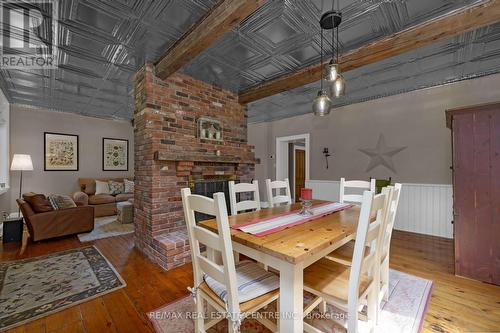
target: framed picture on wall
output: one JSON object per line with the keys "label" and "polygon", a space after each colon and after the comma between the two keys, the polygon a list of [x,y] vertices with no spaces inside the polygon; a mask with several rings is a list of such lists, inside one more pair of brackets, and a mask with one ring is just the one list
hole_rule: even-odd
{"label": "framed picture on wall", "polygon": [[103,154],[102,158],[103,164],[103,171],[128,171],[128,140],[122,139],[107,138],[103,138],[103,149],[102,147]]}
{"label": "framed picture on wall", "polygon": [[44,132],[44,171],[78,171],[79,167],[79,139],[78,135],[58,133]]}

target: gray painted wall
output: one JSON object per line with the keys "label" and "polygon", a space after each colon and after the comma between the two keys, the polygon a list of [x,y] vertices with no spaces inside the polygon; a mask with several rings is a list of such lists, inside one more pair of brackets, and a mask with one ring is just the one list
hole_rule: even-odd
{"label": "gray painted wall", "polygon": [[[14,153],[23,153],[31,155],[35,171],[23,173],[23,192],[32,191],[47,194],[51,193],[70,194],[78,189],[78,177],[115,177],[134,175],[133,140],[133,128],[130,122],[107,120],[39,109],[29,108],[12,105],[10,116],[10,148],[11,158]],[[44,171],[44,132],[54,132],[79,135],[79,171]],[[129,172],[109,171],[102,171],[102,137],[109,137],[129,140]],[[10,181],[11,187],[10,193],[5,194],[10,196],[10,211],[17,211],[15,200],[18,196],[19,182],[19,172],[12,172]],[[0,205],[0,211],[8,207]],[[4,205],[9,203],[0,201]]]}
{"label": "gray painted wall", "polygon": [[[311,114],[266,123],[250,124],[248,129],[249,143],[255,145],[256,156],[261,159],[261,164],[256,166],[256,177],[262,183],[266,177],[275,178],[275,160],[270,158],[275,154],[275,137],[311,133],[311,179],[320,180],[337,180],[341,177],[352,179],[365,179],[369,177],[384,178],[392,177],[396,181],[411,183],[451,184],[451,134],[445,123],[445,110],[453,108],[500,101],[498,90],[500,83],[500,74],[412,92],[338,108],[325,117],[315,117]],[[385,167],[379,166],[369,172],[365,171],[371,158],[357,150],[361,148],[374,148],[382,132],[388,146],[406,146],[407,148],[394,156],[393,160],[397,173],[393,173]],[[331,153],[329,169],[326,169],[322,151],[324,147],[328,147]]]}
{"label": "gray painted wall", "polygon": [[[8,186],[9,176],[9,110],[9,105],[8,101],[2,91],[0,89],[0,183],[5,183],[5,186]],[[10,207],[10,196],[6,193],[0,193],[0,207]],[[0,208],[0,214],[2,211]]]}

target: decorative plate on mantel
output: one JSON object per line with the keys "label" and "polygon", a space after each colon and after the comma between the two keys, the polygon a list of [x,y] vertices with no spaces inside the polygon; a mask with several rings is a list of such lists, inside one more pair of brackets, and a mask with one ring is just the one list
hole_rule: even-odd
{"label": "decorative plate on mantel", "polygon": [[222,134],[222,126],[220,121],[214,119],[208,118],[198,118],[198,138],[206,140],[223,141]]}

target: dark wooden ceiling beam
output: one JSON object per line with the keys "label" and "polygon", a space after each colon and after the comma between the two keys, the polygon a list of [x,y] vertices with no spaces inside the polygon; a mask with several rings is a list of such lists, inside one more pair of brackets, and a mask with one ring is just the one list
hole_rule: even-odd
{"label": "dark wooden ceiling beam", "polygon": [[155,65],[156,75],[162,79],[164,79],[178,70],[184,65],[193,59],[225,33],[235,27],[251,14],[264,4],[267,0],[221,0],[200,22],[194,25],[181,39],[177,41]]}
{"label": "dark wooden ceiling beam", "polygon": [[[488,0],[470,7],[451,12],[445,15],[412,27],[382,39],[363,46],[341,55],[339,59],[339,65],[342,72],[346,72],[375,62],[449,38],[456,36],[465,32],[477,29],[500,21],[500,0]],[[321,64],[319,63],[263,83],[239,93],[239,102],[244,104],[305,85],[319,80],[321,76]]]}

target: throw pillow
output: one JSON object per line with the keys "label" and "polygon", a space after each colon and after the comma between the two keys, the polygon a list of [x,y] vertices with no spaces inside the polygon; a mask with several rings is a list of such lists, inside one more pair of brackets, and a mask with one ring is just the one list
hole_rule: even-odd
{"label": "throw pillow", "polygon": [[56,199],[55,200],[55,195],[51,194],[50,193],[47,197],[48,200],[53,209],[53,210],[57,210],[58,209]]}
{"label": "throw pillow", "polygon": [[28,193],[23,195],[23,199],[29,204],[35,213],[40,213],[52,211],[54,210],[53,208],[45,196],[46,195],[40,194],[32,193]]}
{"label": "throw pillow", "polygon": [[102,194],[110,194],[110,191],[108,182],[105,182],[96,180],[95,182],[96,184],[96,190],[95,194],[97,195]]}
{"label": "throw pillow", "polygon": [[77,207],[74,201],[69,196],[65,195],[60,195],[52,194],[48,196],[48,199],[54,209],[58,210],[61,209],[65,209],[70,208]]}
{"label": "throw pillow", "polygon": [[131,181],[127,179],[124,179],[124,193],[134,193],[134,181]]}
{"label": "throw pillow", "polygon": [[88,195],[94,195],[96,192],[96,185],[95,181],[93,181],[86,184],[85,183],[84,189],[84,193],[86,193]]}
{"label": "throw pillow", "polygon": [[109,191],[111,195],[115,195],[119,194],[124,193],[124,183],[113,181],[111,179],[108,183],[109,187]]}
{"label": "throw pillow", "polygon": [[58,209],[65,209],[70,208],[77,207],[75,203],[72,198],[66,195],[58,195],[57,198],[57,203]]}

